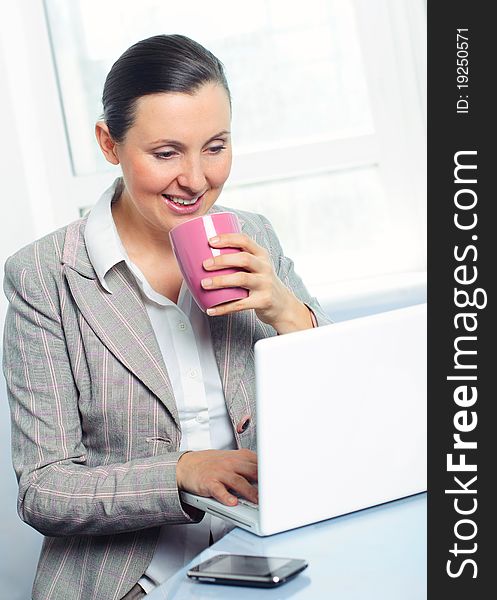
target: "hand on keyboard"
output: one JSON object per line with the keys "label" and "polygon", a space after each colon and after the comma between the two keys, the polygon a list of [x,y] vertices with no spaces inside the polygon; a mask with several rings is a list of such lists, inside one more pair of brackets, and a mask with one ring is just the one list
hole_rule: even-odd
{"label": "hand on keyboard", "polygon": [[257,454],[249,449],[227,450],[213,450],[189,451],[181,455],[177,463],[176,474],[178,489],[191,492],[206,497],[212,497],[224,504],[234,506],[238,501],[234,491],[239,495],[249,499],[253,502],[257,502],[257,488],[251,484],[257,480]]}
{"label": "hand on keyboard", "polygon": [[[238,503],[254,508],[258,508],[258,503],[255,503],[245,498],[240,494],[236,491],[230,490],[230,494],[231,493],[238,498]],[[258,491],[258,487],[257,483],[255,483],[251,485]]]}

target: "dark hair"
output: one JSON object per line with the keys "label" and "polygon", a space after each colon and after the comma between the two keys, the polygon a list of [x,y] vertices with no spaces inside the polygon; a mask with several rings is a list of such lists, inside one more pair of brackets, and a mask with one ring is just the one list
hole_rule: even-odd
{"label": "dark hair", "polygon": [[127,49],[113,65],[105,81],[102,99],[104,112],[103,117],[115,142],[122,142],[128,130],[134,124],[136,101],[141,97],[155,93],[180,92],[192,95],[205,83],[217,83],[225,88],[231,106],[231,98],[222,63],[209,51],[198,43],[185,36],[175,35],[158,35],[142,40]]}

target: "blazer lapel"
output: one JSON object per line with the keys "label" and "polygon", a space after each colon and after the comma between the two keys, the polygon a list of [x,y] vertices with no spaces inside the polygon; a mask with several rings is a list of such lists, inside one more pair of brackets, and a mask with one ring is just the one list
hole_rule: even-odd
{"label": "blazer lapel", "polygon": [[209,322],[213,347],[218,366],[227,406],[231,408],[240,384],[242,376],[246,368],[248,355],[252,348],[252,340],[255,327],[255,321],[256,317],[254,311],[244,311],[225,316],[209,318]]}
{"label": "blazer lapel", "polygon": [[102,288],[89,261],[84,243],[82,221],[78,221],[68,226],[63,255],[64,271],[74,299],[85,320],[109,351],[154,393],[164,404],[179,427],[179,417],[170,380],[152,327],[135,281],[123,263],[117,264],[109,273],[107,280],[112,295]]}

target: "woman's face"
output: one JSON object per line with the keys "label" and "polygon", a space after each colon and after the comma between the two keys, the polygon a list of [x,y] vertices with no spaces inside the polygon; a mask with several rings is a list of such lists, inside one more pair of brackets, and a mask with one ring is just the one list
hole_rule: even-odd
{"label": "woman's face", "polygon": [[125,214],[133,223],[161,236],[186,219],[205,214],[216,201],[230,172],[232,156],[230,140],[230,126],[231,112],[227,92],[218,84],[205,84],[193,95],[181,93],[161,93],[141,97],[137,102],[134,124],[128,131],[123,142],[114,145],[113,152],[121,166],[125,185],[121,200]]}

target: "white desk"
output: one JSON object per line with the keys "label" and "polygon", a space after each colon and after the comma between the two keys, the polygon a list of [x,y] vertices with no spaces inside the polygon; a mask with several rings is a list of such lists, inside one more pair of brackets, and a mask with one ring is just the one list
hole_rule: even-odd
{"label": "white desk", "polygon": [[[262,600],[266,599],[325,600],[425,600],[426,593],[426,493],[414,496],[266,538],[261,538],[237,528],[197,557],[186,567],[148,596],[149,600]],[[308,560],[310,566],[293,580],[276,589],[247,588],[215,585],[190,581],[186,576],[186,569],[218,553],[233,553],[301,558]]]}

